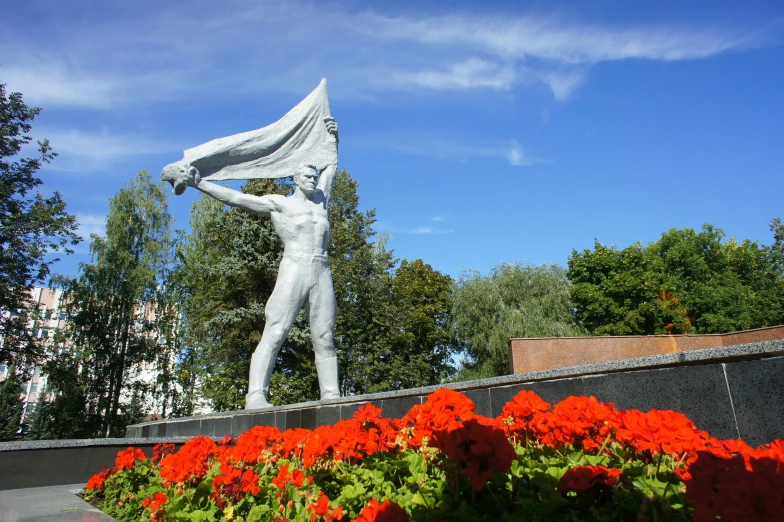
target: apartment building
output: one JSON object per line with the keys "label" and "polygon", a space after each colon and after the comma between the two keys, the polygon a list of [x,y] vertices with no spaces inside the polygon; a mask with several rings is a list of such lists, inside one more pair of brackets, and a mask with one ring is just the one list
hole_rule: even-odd
{"label": "apartment building", "polygon": [[[64,329],[67,325],[67,317],[62,300],[63,290],[35,287],[31,295],[31,302],[38,310],[38,316],[30,321],[28,326],[33,329],[35,336],[44,339],[44,342],[49,344],[49,353],[56,349],[54,343],[53,338],[57,329]],[[40,391],[45,389],[46,383],[46,376],[39,366],[32,370],[30,379],[23,384],[24,416],[31,414]],[[156,380],[158,373],[153,364],[149,363],[144,363],[135,368],[131,368],[129,378],[151,386]],[[150,417],[154,417],[159,408],[159,404],[154,400],[149,400],[146,405]],[[0,364],[0,382],[7,377],[9,369],[5,364]],[[150,320],[151,313],[147,310],[141,309],[140,315]],[[6,314],[12,314],[14,311],[2,311]],[[130,402],[130,397],[123,397]]]}

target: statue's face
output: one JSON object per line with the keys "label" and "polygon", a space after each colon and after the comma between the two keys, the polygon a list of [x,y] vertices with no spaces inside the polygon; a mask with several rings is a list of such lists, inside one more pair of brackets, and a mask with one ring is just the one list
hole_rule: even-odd
{"label": "statue's face", "polygon": [[310,196],[315,193],[318,180],[318,173],[314,168],[305,167],[298,172],[294,177],[294,183],[305,195]]}

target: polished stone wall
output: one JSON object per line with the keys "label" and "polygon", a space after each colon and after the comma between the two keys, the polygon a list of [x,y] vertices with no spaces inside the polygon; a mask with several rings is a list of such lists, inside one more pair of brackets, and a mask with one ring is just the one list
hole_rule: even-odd
{"label": "polished stone wall", "polygon": [[[548,402],[555,403],[571,395],[594,396],[601,401],[610,402],[623,409],[672,409],[688,415],[699,428],[721,438],[741,438],[753,445],[784,438],[784,340],[773,340],[591,364],[445,385],[466,394],[476,403],[476,412],[488,416],[498,416],[506,402],[520,390],[531,389]],[[381,408],[386,416],[396,418],[403,416],[412,406],[426,400],[427,395],[439,387],[428,387],[282,406],[264,410],[246,410],[151,422],[128,426],[125,436],[136,438],[179,437],[201,435],[216,437],[239,434],[255,425],[277,426],[281,430],[300,427],[311,429],[351,417],[358,407],[367,402]]]}

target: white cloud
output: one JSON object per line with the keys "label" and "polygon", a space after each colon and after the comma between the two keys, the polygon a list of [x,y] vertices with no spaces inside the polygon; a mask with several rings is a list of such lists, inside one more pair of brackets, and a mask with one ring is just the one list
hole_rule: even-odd
{"label": "white cloud", "polygon": [[556,100],[565,100],[583,83],[591,66],[599,62],[631,59],[680,60],[707,58],[729,50],[764,45],[771,31],[753,32],[706,26],[657,26],[617,27],[586,24],[543,16],[506,16],[459,13],[443,16],[384,16],[371,11],[358,12],[314,3],[272,1],[242,5],[195,2],[183,17],[180,6],[166,3],[97,20],[72,20],[67,32],[37,30],[35,34],[4,25],[5,37],[0,52],[3,77],[10,89],[21,90],[31,103],[49,106],[125,110],[141,104],[189,101],[208,95],[219,98],[250,96],[269,91],[305,94],[324,76],[329,76],[335,95],[372,102],[383,90],[509,90],[528,83],[548,85]]}
{"label": "white cloud", "polygon": [[104,215],[88,213],[77,213],[76,217],[79,223],[79,227],[77,233],[79,235],[85,240],[85,244],[89,244],[91,234],[95,234],[101,236],[105,236],[105,226],[106,216]]}
{"label": "white cloud", "polygon": [[111,132],[105,129],[99,132],[87,132],[80,129],[60,129],[43,127],[35,129],[35,135],[48,138],[51,147],[59,154],[57,160],[47,166],[48,170],[70,171],[90,171],[104,169],[114,161],[126,157],[137,157],[146,155],[171,152],[176,154],[184,147],[175,145],[165,140],[157,140],[152,137],[133,134]]}
{"label": "white cloud", "polygon": [[473,57],[463,62],[453,65],[445,70],[437,70],[409,73],[401,73],[396,76],[395,80],[401,84],[412,84],[438,90],[475,88],[480,87],[507,90],[512,86],[515,77],[513,68]]}
{"label": "white cloud", "polygon": [[520,145],[515,139],[512,144],[512,145],[507,154],[507,158],[511,166],[530,166],[537,162],[537,161],[530,157],[528,153]]}
{"label": "white cloud", "polygon": [[453,233],[455,229],[442,229],[424,226],[422,227],[418,227],[405,232],[409,234],[419,235],[442,234],[446,234]]}
{"label": "white cloud", "polygon": [[419,234],[417,235],[425,234],[429,234],[433,233],[433,228],[431,227],[419,227],[414,229],[413,229],[409,232],[412,234]]}
{"label": "white cloud", "polygon": [[9,90],[24,93],[25,99],[37,104],[44,104],[49,107],[65,106],[104,109],[111,108],[120,86],[117,82],[109,78],[105,78],[95,73],[80,74],[70,70],[61,62],[51,62],[45,63],[34,61],[25,66],[19,65],[3,67],[2,71],[4,82],[7,82]]}

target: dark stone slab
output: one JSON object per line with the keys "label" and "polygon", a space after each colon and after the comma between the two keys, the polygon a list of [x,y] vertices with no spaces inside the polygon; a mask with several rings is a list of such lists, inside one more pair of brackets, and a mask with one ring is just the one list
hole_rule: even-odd
{"label": "dark stone slab", "polygon": [[160,437],[167,437],[167,429],[168,423],[163,422],[165,423],[162,423],[158,424],[158,432],[157,436]]}
{"label": "dark stone slab", "polygon": [[211,437],[215,436],[215,418],[206,418],[200,420],[200,430],[199,434],[204,436]]}
{"label": "dark stone slab", "polygon": [[406,415],[410,409],[414,406],[422,403],[422,396],[411,396],[409,397],[403,397],[392,399],[386,399],[382,401],[382,413],[384,417],[398,419]]}
{"label": "dark stone slab", "polygon": [[316,427],[321,426],[334,424],[341,419],[341,406],[337,405],[338,406],[325,406],[316,408]]}
{"label": "dark stone slab", "polygon": [[170,422],[168,426],[168,436],[176,437],[187,436],[194,436],[199,435],[200,424],[200,420],[186,420],[188,421]]}
{"label": "dark stone slab", "polygon": [[231,432],[234,437],[238,436],[246,431],[250,430],[254,426],[253,421],[254,415],[250,414],[242,414],[240,415],[235,415],[232,419],[232,425]]}
{"label": "dark stone slab", "polygon": [[271,412],[257,413],[252,415],[252,426],[276,426],[276,415],[274,411],[269,411]]}
{"label": "dark stone slab", "polygon": [[307,408],[300,411],[300,427],[304,429],[315,429],[316,425],[316,408]]}
{"label": "dark stone slab", "polygon": [[285,411],[285,429],[293,429],[301,427],[301,410],[298,409],[296,410]]}
{"label": "dark stone slab", "polygon": [[286,411],[278,411],[274,413],[275,417],[274,424],[281,432],[286,430]]}
{"label": "dark stone slab", "polygon": [[583,378],[586,395],[592,395],[601,401],[614,403],[618,409],[638,409],[644,411],[652,409],[670,409],[684,414],[694,422],[699,429],[707,430],[713,436],[721,438],[737,438],[738,434],[726,382],[721,364],[686,366],[610,374],[602,376],[589,376]]}
{"label": "dark stone slab", "polygon": [[475,405],[475,413],[480,415],[492,417],[491,400],[489,389],[475,389],[473,390],[462,390],[461,392],[471,399]]}
{"label": "dark stone slab", "polygon": [[232,417],[219,417],[214,420],[214,427],[213,436],[222,438],[227,435],[232,435]]}
{"label": "dark stone slab", "polygon": [[516,385],[490,388],[492,416],[496,417],[500,415],[505,405],[516,395],[522,390],[531,390],[544,400],[552,405],[557,403],[571,395],[577,396],[586,394],[584,385],[581,377],[566,379],[562,379],[551,381],[534,382]]}
{"label": "dark stone slab", "polygon": [[754,446],[784,438],[784,357],[752,361],[735,362],[726,364],[726,371],[741,439]]}

